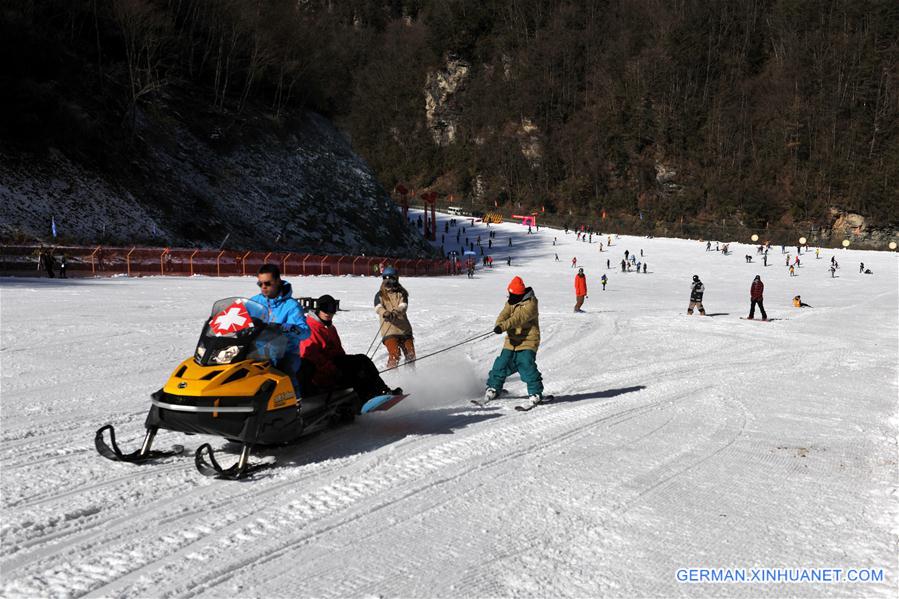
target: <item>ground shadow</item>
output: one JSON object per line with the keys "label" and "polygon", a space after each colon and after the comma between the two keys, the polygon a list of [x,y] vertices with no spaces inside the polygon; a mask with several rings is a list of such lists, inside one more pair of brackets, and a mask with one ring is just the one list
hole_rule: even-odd
{"label": "ground shadow", "polygon": [[711,317],[719,316],[723,316],[730,315],[730,313],[707,313],[706,316]]}
{"label": "ground shadow", "polygon": [[551,403],[563,403],[580,401],[593,399],[608,398],[614,397],[625,394],[640,391],[646,388],[643,384],[635,386],[576,394],[560,395],[555,396]]}
{"label": "ground shadow", "polygon": [[[300,466],[333,459],[345,458],[370,452],[394,443],[408,436],[449,435],[467,426],[480,422],[501,417],[502,413],[491,411],[472,412],[467,406],[419,411],[397,416],[383,414],[361,415],[352,423],[305,437],[290,445],[258,447],[253,453],[256,461],[265,456],[275,456],[278,466]],[[242,449],[240,443],[227,442],[221,448],[222,460],[228,465]],[[266,476],[260,472],[257,477]]]}

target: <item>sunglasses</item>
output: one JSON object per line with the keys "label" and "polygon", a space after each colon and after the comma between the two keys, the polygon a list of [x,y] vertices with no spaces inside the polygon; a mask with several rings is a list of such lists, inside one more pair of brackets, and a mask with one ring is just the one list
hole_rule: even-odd
{"label": "sunglasses", "polygon": [[264,287],[270,287],[274,285],[276,283],[273,281],[257,281],[257,286],[261,288]]}

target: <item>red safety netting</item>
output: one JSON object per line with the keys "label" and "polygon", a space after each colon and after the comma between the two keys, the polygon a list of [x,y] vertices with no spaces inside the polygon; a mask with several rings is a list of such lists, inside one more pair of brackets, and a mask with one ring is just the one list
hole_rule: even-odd
{"label": "red safety netting", "polygon": [[381,257],[317,255],[300,253],[169,248],[4,245],[0,246],[0,275],[47,276],[47,255],[52,256],[52,271],[59,276],[64,263],[66,276],[185,276],[201,275],[210,276],[246,276],[254,274],[263,263],[276,263],[284,276],[337,275],[376,276],[387,266],[393,266],[404,276],[435,276],[459,273],[459,267],[452,260],[430,259],[402,259]]}

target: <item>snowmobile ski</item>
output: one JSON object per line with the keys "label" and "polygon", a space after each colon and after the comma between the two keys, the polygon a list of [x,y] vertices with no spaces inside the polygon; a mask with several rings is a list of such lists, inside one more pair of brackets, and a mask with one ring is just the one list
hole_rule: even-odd
{"label": "snowmobile ski", "polygon": [[376,411],[384,411],[388,410],[410,395],[408,394],[398,394],[394,395],[388,394],[374,396],[366,402],[361,409],[361,413],[364,414]]}
{"label": "snowmobile ski", "polygon": [[[216,459],[211,445],[207,443],[197,448],[195,455],[195,464],[197,469],[202,475],[223,480],[240,480],[255,472],[273,467],[275,462],[250,464],[249,457],[252,447],[246,443],[243,447],[237,462],[228,468],[222,468]],[[208,463],[204,456],[204,451],[208,456]]]}
{"label": "snowmobile ski", "polygon": [[524,412],[529,411],[535,407],[549,402],[554,399],[554,395],[545,395],[539,403],[533,404],[531,403],[515,406],[515,410],[520,412]]}
{"label": "snowmobile ski", "polygon": [[[152,428],[148,429],[140,449],[127,454],[123,453],[116,443],[114,427],[106,424],[95,432],[95,447],[100,455],[110,460],[134,463],[139,463],[182,454],[184,449],[183,445],[174,445],[171,450],[166,451],[152,450],[151,446],[158,429]],[[109,430],[109,444],[106,443],[104,432]]]}

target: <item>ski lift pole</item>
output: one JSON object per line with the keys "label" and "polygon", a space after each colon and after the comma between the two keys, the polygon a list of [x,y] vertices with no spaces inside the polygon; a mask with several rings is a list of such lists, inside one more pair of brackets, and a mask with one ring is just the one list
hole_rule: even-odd
{"label": "ski lift pole", "polygon": [[[494,334],[492,330],[490,331],[465,340],[443,349],[418,357],[413,360],[405,361],[402,366],[404,366],[453,349],[465,344],[486,338]],[[380,374],[399,368],[401,365],[399,364],[396,366],[384,369],[379,371]]]}

